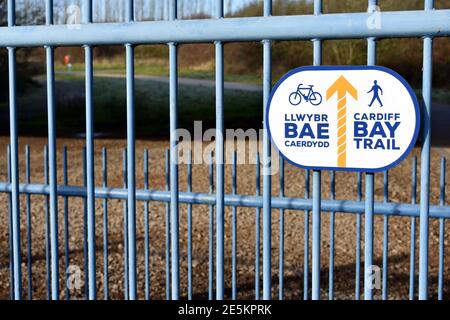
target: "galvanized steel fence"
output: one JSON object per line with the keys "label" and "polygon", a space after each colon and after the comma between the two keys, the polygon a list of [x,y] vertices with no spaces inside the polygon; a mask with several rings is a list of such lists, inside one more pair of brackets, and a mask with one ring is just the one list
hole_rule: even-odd
{"label": "galvanized steel fence", "polygon": [[[65,267],[68,268],[68,241],[70,228],[67,217],[70,196],[85,200],[84,258],[88,298],[97,300],[95,199],[103,199],[103,223],[104,259],[108,262],[108,199],[124,199],[125,275],[125,299],[137,299],[136,203],[141,200],[145,205],[145,298],[149,298],[150,287],[149,276],[149,201],[166,203],[166,298],[180,299],[179,204],[188,205],[188,269],[187,298],[193,298],[192,233],[192,213],[195,205],[209,205],[209,243],[208,278],[209,298],[225,299],[225,256],[224,213],[226,205],[232,208],[232,285],[230,298],[237,299],[237,232],[236,223],[238,207],[254,207],[256,224],[255,259],[255,298],[259,300],[260,236],[262,232],[262,299],[272,299],[272,277],[275,266],[272,260],[272,214],[275,209],[280,210],[279,231],[278,299],[284,297],[284,254],[285,210],[304,210],[304,226],[309,226],[309,215],[312,211],[312,234],[304,227],[304,298],[308,299],[311,285],[311,299],[321,299],[321,214],[330,213],[329,275],[328,294],[330,299],[334,298],[334,277],[335,213],[356,213],[355,298],[373,299],[372,277],[374,228],[374,215],[383,215],[382,298],[388,298],[389,218],[393,216],[409,217],[411,227],[409,298],[415,297],[415,223],[419,217],[420,232],[418,297],[428,299],[429,219],[439,219],[439,259],[438,298],[442,300],[444,290],[445,222],[450,216],[450,206],[445,205],[445,158],[441,164],[440,187],[440,205],[430,205],[430,125],[433,37],[450,36],[450,10],[434,10],[434,0],[425,0],[423,11],[379,12],[380,26],[372,28],[366,24],[378,4],[376,0],[369,0],[369,13],[322,14],[322,0],[314,0],[314,15],[294,16],[272,16],[272,0],[264,0],[264,17],[223,18],[223,0],[216,0],[214,19],[196,20],[177,20],[177,0],[170,0],[169,21],[135,22],[133,0],[127,1],[126,23],[93,23],[92,0],[83,1],[83,23],[75,26],[53,25],[53,0],[46,0],[46,26],[15,26],[15,0],[8,0],[8,26],[0,28],[0,46],[8,49],[9,73],[10,144],[8,149],[9,181],[0,183],[0,191],[9,194],[9,228],[11,299],[23,298],[21,260],[27,256],[28,297],[32,298],[31,200],[30,195],[45,195],[48,209],[46,255],[48,299],[60,299],[60,253],[58,239],[58,197],[63,198],[65,253]],[[312,171],[312,195],[309,189],[309,172],[306,172],[305,198],[286,197],[284,193],[284,161],[281,162],[279,179],[280,195],[272,195],[271,146],[267,133],[263,136],[262,169],[257,161],[257,192],[255,196],[237,194],[235,155],[232,167],[232,194],[225,194],[224,159],[224,42],[261,41],[263,46],[263,109],[268,99],[272,86],[271,45],[276,40],[312,40],[314,53],[314,66],[322,63],[322,41],[334,39],[367,39],[367,65],[376,65],[376,39],[397,37],[423,37],[423,112],[420,172],[420,204],[416,200],[416,157],[412,166],[412,203],[393,203],[388,200],[388,173],[384,173],[384,202],[376,202],[374,198],[374,173],[365,173],[365,198],[363,202],[362,175],[358,173],[357,200],[335,200],[335,175],[331,171],[331,200],[322,200],[322,172]],[[178,126],[178,79],[177,66],[178,44],[199,42],[214,43],[216,55],[216,128],[215,168],[210,164],[210,193],[192,192],[192,164],[188,164],[188,190],[182,193],[179,188],[178,145],[176,130]],[[136,190],[135,108],[134,101],[134,46],[142,44],[167,44],[169,48],[170,75],[170,150],[166,154],[166,190],[149,190],[148,173],[148,150],[144,155],[145,188]],[[107,149],[102,150],[103,177],[102,186],[96,186],[94,177],[93,46],[124,45],[126,52],[126,95],[127,147],[124,153],[124,188],[109,188],[107,184]],[[63,153],[64,185],[57,185],[56,117],[54,51],[59,46],[83,46],[85,51],[86,135],[84,186],[67,185],[67,149]],[[44,46],[46,51],[48,107],[48,146],[45,150],[45,184],[35,184],[30,182],[30,148],[26,148],[26,180],[22,185],[19,180],[19,159],[16,90],[16,48]],[[26,195],[27,253],[21,253],[20,199],[21,194]],[[104,263],[104,298],[108,298],[108,264]],[[312,279],[309,280],[309,241],[311,237]],[[364,272],[364,292],[360,291],[360,273]],[[361,248],[363,216],[364,220],[364,248]],[[262,231],[258,228],[262,208]],[[360,269],[363,251],[364,270]],[[259,183],[261,170],[262,174],[262,189]],[[215,251],[213,236],[215,230]]]}

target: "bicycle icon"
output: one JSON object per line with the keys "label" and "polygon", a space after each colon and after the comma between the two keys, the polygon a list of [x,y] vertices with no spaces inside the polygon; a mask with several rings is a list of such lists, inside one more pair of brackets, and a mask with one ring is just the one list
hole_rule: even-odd
{"label": "bicycle icon", "polygon": [[303,86],[302,87],[303,83],[299,84],[296,91],[291,93],[289,97],[289,101],[292,105],[296,106],[300,104],[302,101],[302,96],[305,101],[310,103],[315,106],[316,106],[320,105],[322,101],[322,97],[320,93],[316,91],[313,90],[314,85]]}

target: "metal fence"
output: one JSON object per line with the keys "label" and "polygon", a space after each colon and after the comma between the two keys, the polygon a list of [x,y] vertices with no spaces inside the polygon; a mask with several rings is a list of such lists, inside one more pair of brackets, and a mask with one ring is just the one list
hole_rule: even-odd
{"label": "metal fence", "polygon": [[[188,298],[192,298],[192,212],[194,205],[210,205],[211,210],[215,210],[215,226],[209,225],[209,297],[213,298],[213,273],[215,268],[215,299],[225,299],[224,207],[233,207],[233,229],[232,229],[232,289],[230,298],[237,298],[236,269],[237,207],[256,207],[256,298],[259,298],[259,213],[262,208],[262,299],[272,299],[272,277],[275,269],[279,269],[279,298],[283,298],[284,283],[284,210],[304,211],[305,226],[309,224],[309,211],[312,212],[312,283],[309,280],[309,228],[305,227],[304,244],[304,298],[307,299],[311,283],[311,299],[321,299],[321,213],[330,212],[329,299],[333,297],[333,272],[334,272],[334,213],[356,214],[355,298],[360,299],[361,226],[364,217],[364,299],[373,299],[372,280],[374,215],[383,215],[382,298],[388,298],[388,240],[389,216],[411,217],[410,298],[415,296],[415,218],[420,218],[418,298],[428,299],[429,219],[439,219],[439,252],[438,298],[443,298],[445,220],[450,218],[450,206],[445,205],[445,160],[442,160],[440,205],[430,205],[430,110],[431,110],[432,46],[434,37],[450,36],[450,10],[434,10],[434,0],[424,0],[424,11],[378,12],[381,25],[372,28],[367,25],[368,18],[376,11],[377,0],[369,0],[369,13],[322,14],[322,0],[314,0],[314,16],[272,16],[272,0],[264,0],[264,17],[223,18],[223,0],[217,0],[213,20],[177,20],[177,0],[170,0],[170,21],[135,22],[133,0],[127,1],[126,23],[92,23],[92,0],[83,1],[83,23],[77,26],[53,25],[53,0],[46,0],[46,26],[15,26],[15,0],[8,0],[8,26],[0,28],[0,47],[7,47],[9,61],[10,148],[8,150],[10,181],[0,184],[0,191],[10,195],[10,238],[11,299],[22,299],[20,194],[26,195],[28,231],[30,228],[30,195],[47,195],[48,220],[48,242],[46,247],[48,292],[51,299],[60,299],[60,253],[58,240],[58,210],[68,211],[66,205],[58,209],[58,197],[68,199],[70,196],[85,199],[85,267],[88,299],[97,299],[95,199],[104,199],[104,219],[107,219],[106,202],[109,198],[125,200],[125,299],[137,299],[136,201],[145,202],[146,218],[145,254],[148,255],[148,202],[162,202],[167,204],[166,237],[167,298],[180,299],[179,204],[188,204]],[[374,173],[365,174],[365,199],[362,200],[362,176],[358,175],[358,196],[356,200],[335,200],[335,178],[331,175],[331,200],[322,200],[321,171],[312,172],[312,195],[309,195],[309,172],[305,198],[284,196],[284,164],[281,162],[279,197],[272,194],[270,138],[265,133],[262,143],[262,194],[256,196],[236,194],[236,164],[233,165],[233,193],[225,194],[224,181],[224,42],[262,41],[264,109],[272,87],[271,46],[274,40],[312,40],[314,46],[314,65],[322,64],[322,40],[367,38],[368,65],[376,64],[376,39],[397,37],[423,37],[423,96],[422,150],[420,163],[420,203],[416,204],[416,159],[412,167],[412,204],[388,202],[388,174],[384,173],[385,201],[376,202],[374,197]],[[177,106],[177,53],[179,43],[214,43],[216,49],[216,149],[215,149],[215,183],[210,179],[210,193],[193,193],[191,187],[186,192],[179,191],[179,168],[175,158],[178,155],[176,129],[179,115]],[[167,154],[167,190],[148,190],[148,180],[144,189],[136,190],[136,166],[134,86],[134,47],[142,44],[168,44],[170,61],[170,152]],[[124,171],[126,173],[125,188],[108,188],[106,183],[106,151],[103,150],[104,180],[102,186],[96,186],[94,180],[93,46],[124,45],[126,50],[127,144]],[[57,185],[56,109],[55,105],[54,49],[61,46],[83,46],[85,51],[86,149],[85,149],[85,186],[67,185],[67,152],[64,150],[64,185]],[[47,91],[48,92],[48,149],[46,149],[46,184],[29,183],[30,150],[26,149],[26,181],[22,185],[19,180],[18,126],[16,108],[16,50],[23,47],[46,47]],[[280,210],[280,230],[278,267],[272,262],[272,215],[276,208]],[[108,255],[108,231],[104,230],[104,255]],[[31,271],[31,249],[27,250],[28,271]],[[189,166],[189,186],[192,185],[192,166]],[[108,282],[108,265],[104,270],[104,279]],[[148,279],[149,266],[145,265],[145,278]],[[215,228],[215,251],[213,255],[213,233]],[[148,298],[149,283],[146,282],[146,298]],[[31,284],[31,272],[28,272],[28,284]],[[66,237],[70,227],[64,226]],[[145,163],[148,162],[148,153],[145,153]]]}

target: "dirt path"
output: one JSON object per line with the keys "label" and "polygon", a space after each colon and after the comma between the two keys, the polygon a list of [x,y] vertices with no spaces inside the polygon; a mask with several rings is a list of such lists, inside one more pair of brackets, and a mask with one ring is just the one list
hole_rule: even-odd
{"label": "dirt path", "polygon": [[[252,92],[258,92],[262,91],[262,86],[244,83],[234,82],[230,82],[224,81],[224,89],[234,90],[238,90]],[[196,86],[215,87],[215,81],[211,80],[188,78],[178,78],[179,84],[183,85]],[[168,83],[170,78],[162,76],[142,75],[136,74],[135,79],[154,81]],[[104,72],[95,72],[94,75],[96,77],[109,78],[125,78],[125,74],[120,74]],[[71,72],[65,71],[59,71],[55,74],[66,75],[75,75],[84,76],[84,72],[75,71]]]}

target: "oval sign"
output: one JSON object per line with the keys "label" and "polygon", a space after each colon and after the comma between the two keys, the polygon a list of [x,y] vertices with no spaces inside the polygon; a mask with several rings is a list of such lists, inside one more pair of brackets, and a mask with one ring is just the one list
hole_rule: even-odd
{"label": "oval sign", "polygon": [[294,165],[307,169],[375,172],[386,170],[396,165],[407,156],[413,147],[418,135],[420,123],[420,114],[418,101],[411,87],[399,74],[388,68],[377,66],[313,66],[294,69],[281,78],[272,91],[268,104],[266,118],[266,125],[273,142],[284,158]]}

